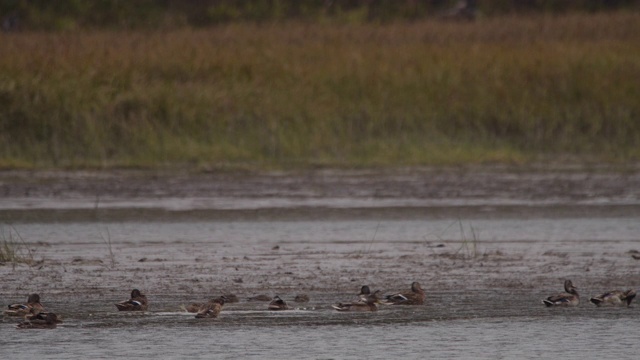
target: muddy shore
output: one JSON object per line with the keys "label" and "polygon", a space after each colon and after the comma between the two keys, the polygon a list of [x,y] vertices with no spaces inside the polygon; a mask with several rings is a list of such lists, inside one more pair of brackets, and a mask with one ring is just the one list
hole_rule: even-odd
{"label": "muddy shore", "polygon": [[[443,293],[467,290],[526,291],[534,297],[561,290],[562,279],[569,277],[587,294],[611,288],[640,287],[639,237],[598,241],[591,239],[492,239],[454,232],[450,235],[396,239],[377,232],[376,226],[388,220],[428,221],[450,219],[453,225],[476,219],[529,219],[552,218],[617,220],[616,224],[634,223],[640,214],[640,174],[637,170],[613,171],[609,169],[557,169],[553,171],[493,168],[487,169],[403,169],[396,171],[316,171],[300,173],[238,174],[177,174],[135,171],[95,172],[0,172],[0,220],[5,240],[10,235],[28,248],[31,264],[0,263],[0,298],[4,303],[19,301],[32,292],[39,292],[50,301],[63,303],[81,294],[83,301],[120,300],[136,285],[168,309],[178,302],[207,298],[222,293],[236,293],[241,299],[258,294],[281,294],[290,297],[307,292],[313,299],[328,293],[351,293],[365,283],[388,292],[406,289],[412,281],[419,280],[428,293]],[[347,227],[350,221],[369,221],[368,230],[350,239],[300,240],[293,236],[269,236],[269,227],[265,225],[263,238],[254,241],[214,236],[198,239],[170,235],[149,239],[117,234],[122,223],[193,223],[194,228],[205,223],[231,223],[241,229],[245,224],[343,222]],[[100,237],[71,240],[30,238],[20,230],[32,224],[61,227],[85,223],[101,225]]]}

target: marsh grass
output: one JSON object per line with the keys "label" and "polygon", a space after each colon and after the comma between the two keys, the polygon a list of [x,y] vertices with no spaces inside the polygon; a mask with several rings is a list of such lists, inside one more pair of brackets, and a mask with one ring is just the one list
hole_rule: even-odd
{"label": "marsh grass", "polygon": [[461,236],[461,244],[460,248],[456,251],[455,256],[462,252],[465,259],[475,259],[478,255],[478,250],[477,246],[480,239],[479,233],[473,226],[469,225],[469,235],[465,232],[464,227],[461,220],[458,220],[459,227]]}
{"label": "marsh grass", "polygon": [[0,230],[0,265],[8,263],[15,267],[18,264],[25,264],[31,266],[35,263],[33,255],[27,244],[14,227],[7,231],[2,227]]}
{"label": "marsh grass", "polygon": [[445,242],[443,235],[448,232],[456,225],[458,225],[459,231],[459,237],[460,247],[453,253],[444,253],[439,255],[430,247],[434,256],[444,256],[449,258],[466,260],[471,259],[475,259],[479,256],[478,248],[478,244],[480,240],[480,234],[478,230],[470,224],[467,231],[461,219],[458,220],[449,224],[443,231],[438,234],[432,234],[424,237],[424,238],[428,245],[431,241],[428,239],[433,236],[434,237],[441,242]]}
{"label": "marsh grass", "polygon": [[25,33],[0,35],[0,91],[0,167],[149,167],[185,165],[199,168],[222,167],[258,167],[430,165],[493,162],[508,163],[565,158],[589,161],[632,161],[640,159],[640,81],[640,14],[632,13],[497,18],[473,23],[426,22],[352,25],[286,23],[282,24],[233,24],[206,29],[153,32]]}

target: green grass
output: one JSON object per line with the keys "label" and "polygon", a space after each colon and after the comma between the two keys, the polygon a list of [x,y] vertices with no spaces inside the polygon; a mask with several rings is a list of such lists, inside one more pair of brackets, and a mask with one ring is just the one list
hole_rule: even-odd
{"label": "green grass", "polygon": [[287,23],[266,25],[234,24],[207,29],[148,32],[30,33],[0,34],[0,80],[0,167],[71,168],[94,167],[259,167],[434,165],[481,163],[523,163],[544,160],[626,162],[640,159],[640,59],[640,14],[630,12],[517,18],[503,17],[471,23],[432,22],[349,25]]}

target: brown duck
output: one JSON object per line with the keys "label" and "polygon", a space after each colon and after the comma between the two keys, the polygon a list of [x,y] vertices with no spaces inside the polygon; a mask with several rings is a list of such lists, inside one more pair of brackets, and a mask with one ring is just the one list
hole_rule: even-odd
{"label": "brown duck", "polygon": [[331,306],[336,310],[343,312],[353,312],[378,311],[377,304],[380,303],[378,296],[380,292],[379,290],[371,294],[362,294],[362,290],[360,296],[360,300],[355,302],[341,303],[335,304]]}
{"label": "brown duck", "polygon": [[148,308],[148,301],[145,295],[144,295],[137,289],[133,289],[131,293],[130,299],[115,304],[115,305],[119,311],[146,311]]}
{"label": "brown duck", "polygon": [[55,313],[49,312],[39,312],[36,314],[26,316],[26,320],[16,325],[17,328],[24,329],[34,328],[45,329],[49,329],[56,328],[57,324],[62,322]]}
{"label": "brown duck", "polygon": [[219,297],[210,301],[206,304],[201,307],[195,316],[195,318],[217,318],[221,311],[226,300],[224,296]]}
{"label": "brown duck", "polygon": [[577,287],[572,284],[571,280],[566,280],[564,284],[565,293],[550,296],[541,301],[548,307],[555,306],[576,306],[580,303],[579,295],[577,291]]}
{"label": "brown duck", "polygon": [[[208,302],[204,303],[192,303],[186,306],[182,305],[180,306],[182,310],[183,310],[190,313],[197,313],[204,307],[208,305],[216,299],[213,299]],[[239,301],[236,295],[231,294],[229,295],[223,295],[219,298],[223,298],[225,304],[228,303],[232,303],[239,302]]]}
{"label": "brown duck", "polygon": [[615,290],[604,293],[593,297],[589,299],[589,301],[599,307],[609,305],[624,305],[629,306],[636,295],[636,291],[632,289],[625,291]]}
{"label": "brown duck", "polygon": [[27,303],[25,304],[14,304],[8,305],[8,309],[4,313],[8,316],[20,316],[24,317],[26,315],[46,311],[40,302],[40,296],[36,293],[35,293],[28,296]]}
{"label": "brown duck", "polygon": [[288,310],[289,308],[286,302],[278,296],[276,295],[269,304],[268,306],[268,310],[277,311],[284,310]]}
{"label": "brown duck", "polygon": [[180,305],[181,309],[187,312],[191,313],[195,313],[199,312],[202,307],[208,304],[206,303],[191,303],[191,304],[184,306],[185,305]]}
{"label": "brown duck", "polygon": [[413,282],[411,285],[411,292],[403,293],[398,293],[386,296],[384,304],[393,305],[421,305],[424,303],[426,296],[425,291],[421,287],[421,285],[417,282]]}

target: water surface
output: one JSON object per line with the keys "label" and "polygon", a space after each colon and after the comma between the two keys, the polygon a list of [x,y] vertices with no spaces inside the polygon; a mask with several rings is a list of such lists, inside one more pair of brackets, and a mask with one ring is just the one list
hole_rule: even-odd
{"label": "water surface", "polygon": [[[65,322],[52,330],[17,330],[14,325],[17,319],[5,318],[0,323],[0,359],[58,358],[63,359],[109,358],[334,359],[432,358],[519,359],[560,358],[572,359],[635,358],[640,350],[639,313],[636,303],[628,308],[595,308],[587,298],[611,287],[640,288],[639,262],[630,255],[640,249],[640,177],[636,174],[583,173],[427,172],[419,173],[381,174],[321,172],[312,177],[282,176],[204,179],[140,177],[74,177],[39,186],[40,178],[5,184],[5,196],[0,204],[0,226],[5,237],[19,235],[42,261],[38,268],[0,266],[3,279],[0,296],[3,303],[16,302],[35,288],[46,294],[46,306],[64,317]],[[404,289],[417,278],[427,290],[427,305],[401,307],[385,306],[373,313],[338,313],[329,306],[334,302],[353,300],[359,286],[366,283],[387,292]],[[204,299],[223,290],[238,293],[242,301],[227,305],[218,319],[203,321],[179,311],[180,305]],[[577,308],[549,309],[540,304],[543,297],[562,291],[562,281],[570,276],[581,290],[582,302]],[[134,284],[144,289],[153,301],[149,313],[116,313],[113,303],[122,300]],[[257,292],[282,295],[296,309],[283,312],[266,312],[266,304],[244,300]],[[291,302],[298,291],[308,292],[312,300],[304,305]]]}

